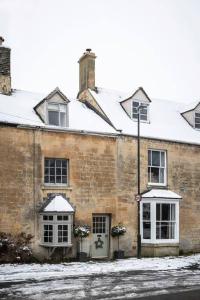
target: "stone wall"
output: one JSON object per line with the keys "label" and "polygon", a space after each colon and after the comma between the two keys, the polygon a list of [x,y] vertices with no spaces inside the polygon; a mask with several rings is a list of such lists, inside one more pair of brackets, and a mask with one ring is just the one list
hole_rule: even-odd
{"label": "stone wall", "polygon": [[[0,132],[0,231],[13,232],[25,231],[35,236],[33,247],[36,253],[47,255],[45,249],[39,246],[40,237],[39,216],[38,212],[45,197],[50,193],[63,193],[70,198],[70,202],[76,207],[75,223],[85,223],[92,226],[92,214],[102,213],[111,215],[111,225],[115,225],[121,222],[127,227],[127,232],[121,239],[120,243],[127,256],[136,255],[137,237],[137,204],[135,200],[135,194],[137,194],[137,139],[124,136],[113,137],[37,130],[24,129],[2,126]],[[170,142],[142,139],[141,144],[141,192],[149,189],[147,175],[148,148],[167,150],[167,188],[181,195],[183,198],[180,202],[180,248],[183,252],[200,251],[200,240],[199,236],[200,228],[200,147]],[[63,158],[69,159],[70,168],[69,169],[70,183],[68,187],[49,187],[44,185],[44,157]],[[116,240],[111,238],[110,243],[110,258],[116,247]],[[71,255],[75,255],[76,250],[74,247]],[[88,237],[88,243],[92,242]]]}

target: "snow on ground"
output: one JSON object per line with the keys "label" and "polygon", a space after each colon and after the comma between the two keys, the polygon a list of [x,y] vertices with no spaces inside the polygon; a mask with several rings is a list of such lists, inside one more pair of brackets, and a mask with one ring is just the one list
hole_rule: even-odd
{"label": "snow on ground", "polygon": [[46,279],[57,278],[57,279],[70,276],[86,276],[98,274],[104,274],[120,272],[135,271],[153,271],[176,270],[188,267],[196,264],[200,264],[200,254],[197,255],[177,257],[153,258],[144,258],[140,259],[134,258],[119,260],[108,262],[97,262],[91,261],[84,263],[74,262],[76,263],[48,264],[29,264],[15,265],[9,264],[0,266],[0,282],[13,281],[30,280],[34,280],[38,281]]}

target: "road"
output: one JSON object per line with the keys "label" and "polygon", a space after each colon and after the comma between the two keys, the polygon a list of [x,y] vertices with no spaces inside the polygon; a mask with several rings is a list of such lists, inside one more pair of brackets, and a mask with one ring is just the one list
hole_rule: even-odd
{"label": "road", "polygon": [[77,276],[66,275],[57,277],[35,279],[15,280],[0,281],[0,299],[5,300],[15,300],[19,299],[28,300],[28,299],[35,300],[47,300],[85,299],[100,299],[109,300],[120,299],[161,300],[189,300],[200,300],[200,265],[195,265],[188,268],[184,268],[177,270],[151,271],[123,271],[104,274],[79,275]]}

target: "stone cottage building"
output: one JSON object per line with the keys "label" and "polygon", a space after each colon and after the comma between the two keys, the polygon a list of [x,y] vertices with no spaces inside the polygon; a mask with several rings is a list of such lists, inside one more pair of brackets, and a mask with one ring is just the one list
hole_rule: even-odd
{"label": "stone cottage building", "polygon": [[70,99],[57,88],[49,94],[45,95],[12,89],[10,69],[10,49],[5,47],[1,37],[0,42],[0,209],[0,231],[13,233],[22,232],[31,233],[34,237],[32,247],[35,255],[39,257],[50,257],[60,252],[67,257],[75,257],[77,253],[77,241],[73,234],[73,224],[87,224],[91,229],[90,235],[84,240],[83,249],[91,258],[112,258],[113,252],[117,247],[116,241],[110,234],[112,226],[122,222],[128,231],[121,239],[121,247],[127,256],[135,256],[137,249],[137,234],[138,230],[137,211],[138,206],[135,197],[137,193],[137,117],[140,112],[141,138],[140,154],[141,168],[141,185],[140,222],[142,245],[142,255],[149,256],[174,254],[200,251],[200,102],[192,103],[187,107],[182,103],[153,99],[141,88],[129,94],[97,87],[95,83],[95,54],[88,48],[79,61],[79,90],[77,99]]}

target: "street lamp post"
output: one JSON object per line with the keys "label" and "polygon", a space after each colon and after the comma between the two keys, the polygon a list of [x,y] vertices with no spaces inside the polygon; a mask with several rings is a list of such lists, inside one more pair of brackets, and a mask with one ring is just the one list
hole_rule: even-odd
{"label": "street lamp post", "polygon": [[141,241],[140,224],[140,202],[141,198],[140,189],[140,108],[141,110],[144,106],[143,105],[139,105],[138,107],[137,116],[137,181],[138,185],[137,190],[138,197],[137,206],[137,221],[138,225],[137,240],[137,258],[140,259],[141,257]]}

